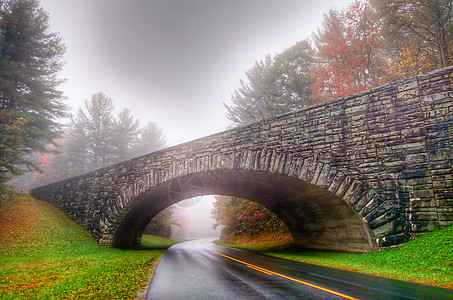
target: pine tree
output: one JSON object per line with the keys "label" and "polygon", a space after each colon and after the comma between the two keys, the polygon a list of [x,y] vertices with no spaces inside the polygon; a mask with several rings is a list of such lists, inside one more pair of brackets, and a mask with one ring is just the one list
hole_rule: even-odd
{"label": "pine tree", "polygon": [[141,129],[140,136],[136,146],[134,150],[134,155],[137,156],[148,154],[163,148],[166,146],[166,138],[164,133],[162,129],[154,122],[148,122],[146,126]]}
{"label": "pine tree", "polygon": [[314,81],[310,74],[314,66],[314,52],[308,40],[303,40],[295,44],[281,53],[275,56],[272,70],[276,75],[275,80],[281,98],[273,104],[281,106],[281,111],[285,112],[294,111],[305,107],[310,104],[310,96],[311,92],[309,87]]}
{"label": "pine tree", "polygon": [[240,86],[233,92],[231,101],[233,105],[228,105],[224,104],[227,111],[227,118],[234,122],[237,125],[245,125],[256,121],[282,112],[278,107],[274,107],[273,103],[273,99],[278,96],[275,86],[275,74],[272,73],[273,58],[269,55],[267,55],[264,60],[256,61],[254,66],[246,72],[247,82],[240,80]]}
{"label": "pine tree", "polygon": [[93,95],[90,100],[85,100],[85,108],[86,112],[80,107],[76,116],[73,120],[72,125],[74,129],[73,137],[79,144],[83,145],[83,154],[86,161],[86,170],[92,170],[104,167],[114,162],[114,149],[112,136],[114,123],[113,114],[114,107],[112,99],[107,97],[104,93],[100,92]]}
{"label": "pine tree", "polygon": [[283,52],[272,57],[268,55],[262,60],[256,61],[254,66],[246,72],[247,82],[241,80],[240,85],[232,94],[231,105],[225,105],[227,111],[226,116],[237,125],[245,125],[269,117],[303,108],[308,104],[310,92],[309,87],[313,81],[310,75],[313,65],[313,51],[308,41],[306,40],[297,43]]}
{"label": "pine tree", "polygon": [[115,162],[120,162],[132,158],[134,155],[133,150],[137,147],[138,143],[138,137],[140,130],[140,125],[138,120],[134,120],[134,118],[129,109],[123,109],[118,115],[118,119],[114,122],[113,126],[112,139],[113,137],[112,144],[114,148],[113,153]]}
{"label": "pine tree", "polygon": [[29,169],[39,169],[35,163],[28,158],[32,152],[46,152],[50,143],[59,136],[61,128],[56,119],[66,116],[67,107],[62,103],[63,95],[57,88],[61,82],[57,77],[57,73],[62,67],[62,56],[65,50],[60,38],[57,34],[48,32],[48,16],[44,10],[40,8],[37,0],[6,0],[0,2],[0,181],[3,182],[12,176],[18,175]]}

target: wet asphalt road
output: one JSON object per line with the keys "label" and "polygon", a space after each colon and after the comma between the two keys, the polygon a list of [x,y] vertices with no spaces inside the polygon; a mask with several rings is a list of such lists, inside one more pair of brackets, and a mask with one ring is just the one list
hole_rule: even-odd
{"label": "wet asphalt road", "polygon": [[213,244],[211,240],[196,240],[177,244],[169,248],[160,261],[149,289],[147,299],[165,300],[178,299],[227,299],[231,300],[238,299],[453,299],[453,290],[443,289],[373,276],[273,258],[260,255],[242,250],[228,248]]}

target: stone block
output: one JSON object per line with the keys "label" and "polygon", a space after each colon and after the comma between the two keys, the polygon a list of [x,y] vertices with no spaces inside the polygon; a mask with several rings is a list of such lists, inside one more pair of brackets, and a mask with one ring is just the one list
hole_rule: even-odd
{"label": "stone block", "polygon": [[453,208],[444,211],[438,210],[438,217],[437,219],[439,222],[444,221],[448,221],[453,222]]}
{"label": "stone block", "polygon": [[324,164],[322,163],[318,163],[316,166],[313,177],[311,181],[312,184],[316,184],[317,181],[322,170],[324,166]]}
{"label": "stone block", "polygon": [[340,172],[338,172],[335,176],[333,180],[332,179],[332,184],[330,185],[328,189],[332,194],[336,194],[337,190],[338,190],[345,179],[346,177],[347,176]]}
{"label": "stone block", "polygon": [[453,199],[453,191],[450,191],[442,189],[441,191],[435,191],[435,195],[436,201],[443,200],[447,200]]}
{"label": "stone block", "polygon": [[[432,182],[430,178],[431,174],[430,170],[427,168],[422,169],[418,169],[412,168],[414,169],[404,169],[401,173],[400,178],[402,179],[406,179],[406,185],[412,185],[418,184],[425,183],[430,183]],[[412,181],[408,183],[408,180],[416,180],[412,183]]]}
{"label": "stone block", "polygon": [[363,184],[362,182],[358,180],[354,180],[350,186],[346,191],[343,197],[343,199],[351,205],[355,202],[353,197],[359,190]]}
{"label": "stone block", "polygon": [[416,233],[431,231],[435,230],[435,229],[439,228],[439,225],[437,221],[433,222],[421,222],[411,221],[410,223],[409,221],[410,227],[410,231]]}
{"label": "stone block", "polygon": [[377,205],[365,218],[368,224],[369,224],[382,215],[391,210],[393,206],[392,205],[389,201],[383,201],[383,202]]}
{"label": "stone block", "polygon": [[407,233],[402,233],[400,234],[393,235],[391,236],[387,236],[382,238],[378,238],[377,241],[378,245],[382,247],[386,247],[401,244],[409,241],[411,236]]}
{"label": "stone block", "polygon": [[420,212],[419,211],[415,212],[406,214],[407,219],[410,221],[433,221],[437,220],[437,213],[436,211],[424,212]]}
{"label": "stone block", "polygon": [[399,93],[400,92],[401,92],[418,88],[418,82],[416,78],[413,78],[402,81],[397,88]]}
{"label": "stone block", "polygon": [[399,217],[400,216],[400,212],[396,209],[390,209],[378,217],[374,218],[369,221],[368,222],[369,218],[367,216],[367,223],[370,229],[375,229]]}
{"label": "stone block", "polygon": [[325,190],[329,190],[329,188],[332,184],[335,179],[338,172],[338,171],[335,167],[331,167],[324,183],[323,187]]}
{"label": "stone block", "polygon": [[358,212],[362,211],[363,208],[372,201],[372,200],[377,194],[375,190],[371,189],[357,201],[356,202],[353,206],[354,210]]}
{"label": "stone block", "polygon": [[329,164],[324,164],[324,165],[320,173],[316,182],[316,185],[320,186],[324,186],[324,182],[325,183],[330,172],[331,167],[330,166]]}
{"label": "stone block", "polygon": [[380,238],[387,236],[401,233],[406,231],[408,227],[408,223],[405,219],[400,217],[400,218],[395,219],[372,230],[375,237]]}
{"label": "stone block", "polygon": [[412,89],[410,90],[406,90],[397,94],[397,99],[401,101],[406,101],[412,99],[416,99],[419,97],[420,93],[418,89]]}

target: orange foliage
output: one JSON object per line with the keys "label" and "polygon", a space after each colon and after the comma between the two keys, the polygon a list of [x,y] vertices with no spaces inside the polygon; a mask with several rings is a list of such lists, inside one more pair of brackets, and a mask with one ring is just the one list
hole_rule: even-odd
{"label": "orange foliage", "polygon": [[24,202],[20,205],[16,205],[15,203],[8,203],[6,208],[1,211],[0,218],[0,240],[6,244],[14,244],[18,240],[25,237],[34,235],[34,225],[38,223],[42,218],[35,202],[29,201],[28,202]]}
{"label": "orange foliage", "polygon": [[391,62],[389,66],[386,70],[386,73],[388,77],[388,81],[395,81],[403,78],[407,78],[416,76],[436,69],[436,62],[428,55],[419,50],[415,49],[407,48],[403,48],[400,52],[398,58]]}
{"label": "orange foliage", "polygon": [[247,237],[243,237],[235,239],[235,243],[242,246],[257,246],[268,245],[274,247],[280,245],[289,244],[293,242],[294,241],[290,233],[285,233],[277,235],[262,234],[258,236],[251,238]]}
{"label": "orange foliage", "polygon": [[373,20],[373,13],[369,5],[361,1],[355,1],[345,12],[332,12],[325,16],[322,29],[315,38],[315,44],[318,50],[317,61],[317,66],[312,72],[311,76],[318,81],[309,86],[312,92],[312,101],[318,103],[366,90],[380,83],[383,77],[384,61],[378,58],[383,44],[378,34],[381,28],[380,24]]}

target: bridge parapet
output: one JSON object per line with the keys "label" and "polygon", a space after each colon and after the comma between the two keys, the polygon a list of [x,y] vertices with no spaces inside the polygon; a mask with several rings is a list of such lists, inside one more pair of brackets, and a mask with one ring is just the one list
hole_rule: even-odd
{"label": "bridge parapet", "polygon": [[[295,238],[303,246],[316,248],[363,251],[402,243],[423,232],[453,223],[453,66],[413,78],[407,79],[315,106],[209,136],[140,157],[118,164],[32,190],[32,195],[50,202],[58,207],[105,245],[131,246],[141,237],[141,231],[152,216],[169,205],[190,197],[206,194],[227,194],[239,196],[262,203],[277,213],[289,226]],[[125,244],[115,242],[123,239],[128,240]]]}

